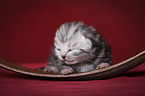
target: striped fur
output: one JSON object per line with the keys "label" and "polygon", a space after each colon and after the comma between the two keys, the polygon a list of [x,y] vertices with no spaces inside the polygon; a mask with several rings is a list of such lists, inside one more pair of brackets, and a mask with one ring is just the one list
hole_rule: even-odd
{"label": "striped fur", "polygon": [[87,25],[82,22],[71,22],[61,25],[60,27],[56,32],[56,34],[54,40],[54,47],[52,48],[52,52],[51,54],[48,62],[49,64],[48,66],[44,68],[44,70],[50,72],[50,71],[65,74],[73,73],[74,72],[76,73],[81,72],[85,72],[95,70],[96,68],[105,67],[107,64],[107,66],[111,64],[111,60],[110,49],[108,45],[104,39],[98,34],[97,30],[96,30],[92,27]]}

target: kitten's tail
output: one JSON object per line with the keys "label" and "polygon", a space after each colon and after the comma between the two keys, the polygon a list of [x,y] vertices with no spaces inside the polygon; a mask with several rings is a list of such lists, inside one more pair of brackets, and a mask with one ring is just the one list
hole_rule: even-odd
{"label": "kitten's tail", "polygon": [[104,79],[119,75],[119,74],[124,72],[137,66],[143,63],[144,61],[145,63],[145,50],[136,55],[126,60],[121,62],[105,68],[92,71],[88,72],[72,74],[68,75],[54,74],[46,72],[39,71],[37,70],[24,67],[15,63],[13,63],[9,61],[5,60],[1,58],[0,59],[0,67],[19,73],[32,76],[42,77],[55,80],[83,80],[100,79]]}

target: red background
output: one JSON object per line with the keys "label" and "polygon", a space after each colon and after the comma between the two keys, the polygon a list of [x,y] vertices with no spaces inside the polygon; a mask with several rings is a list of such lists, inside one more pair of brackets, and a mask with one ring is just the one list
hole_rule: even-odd
{"label": "red background", "polygon": [[108,42],[111,46],[112,50],[113,61],[118,62],[130,57],[145,49],[145,42],[144,44],[145,38],[145,0],[0,0],[0,14],[1,12],[0,19],[0,56],[15,62],[46,62],[50,52],[51,45],[53,44],[53,40],[56,29],[62,24],[66,22],[75,21],[82,21],[86,23],[95,27],[99,32]]}
{"label": "red background", "polygon": [[[99,32],[108,42],[111,46],[112,50],[113,61],[118,62],[130,57],[145,49],[145,0],[0,0],[0,56],[30,68],[36,68],[41,67],[47,64],[47,59],[49,55],[51,46],[53,42],[54,35],[56,30],[62,23],[72,21],[83,21],[88,24],[94,26]],[[3,96],[60,96],[58,95],[67,96],[130,96],[145,96],[145,62],[143,64],[116,77],[104,80],[78,81],[56,81],[44,80],[19,74],[0,68],[0,95]]]}

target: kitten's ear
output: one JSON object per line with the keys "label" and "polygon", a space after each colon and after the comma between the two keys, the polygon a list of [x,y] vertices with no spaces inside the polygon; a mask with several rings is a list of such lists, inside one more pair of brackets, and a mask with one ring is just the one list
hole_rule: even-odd
{"label": "kitten's ear", "polygon": [[89,51],[91,48],[92,47],[92,43],[90,39],[86,39],[86,46],[85,51]]}

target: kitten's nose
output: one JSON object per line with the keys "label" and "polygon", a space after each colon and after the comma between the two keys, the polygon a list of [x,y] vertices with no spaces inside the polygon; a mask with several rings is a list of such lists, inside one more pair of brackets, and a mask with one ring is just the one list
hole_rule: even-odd
{"label": "kitten's nose", "polygon": [[67,58],[65,57],[67,56],[62,56],[63,59]]}

